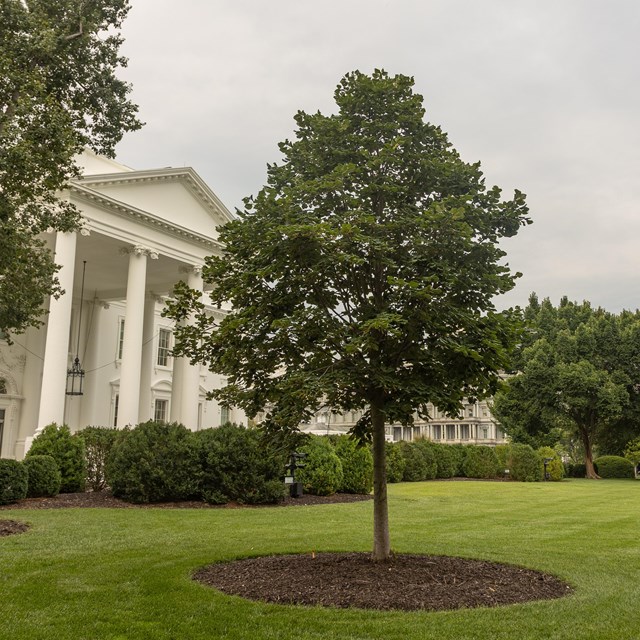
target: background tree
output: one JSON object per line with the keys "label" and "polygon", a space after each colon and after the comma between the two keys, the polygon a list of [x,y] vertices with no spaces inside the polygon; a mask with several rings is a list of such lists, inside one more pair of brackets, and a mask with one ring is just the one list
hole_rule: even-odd
{"label": "background tree", "polygon": [[178,287],[167,314],[179,321],[194,312],[195,324],[178,329],[176,352],[205,363],[228,378],[228,386],[212,394],[225,404],[241,406],[251,418],[266,409],[266,433],[292,433],[323,404],[340,411],[365,411],[352,432],[358,441],[372,440],[374,460],[374,560],[390,557],[385,466],[385,422],[412,423],[415,413],[425,416],[429,401],[452,415],[460,413],[462,398],[491,395],[498,386],[497,370],[503,367],[515,332],[511,314],[495,312],[493,297],[512,288],[515,278],[500,261],[505,254],[497,247],[499,238],[514,235],[527,220],[524,196],[518,191],[511,201],[502,201],[499,188],[486,189],[479,164],[464,164],[440,128],[424,121],[423,97],[413,92],[413,79],[376,70],[371,77],[356,71],[343,77],[335,92],[336,115],[296,113],[296,140],[281,142],[282,164],[269,166],[267,183],[255,199],[247,199],[239,220],[226,224],[219,238],[227,245],[224,257],[210,257],[202,276],[215,286],[210,296],[215,305],[229,305],[234,310],[219,324],[184,284]]}
{"label": "background tree", "polygon": [[524,313],[527,323],[524,339],[515,357],[515,367],[518,372],[495,398],[493,410],[508,434],[516,441],[533,442],[539,445],[553,445],[563,432],[580,439],[588,477],[597,478],[593,463],[593,445],[601,442],[619,442],[616,446],[623,447],[638,410],[639,396],[635,383],[640,362],[640,315],[628,312],[617,316],[600,309],[593,309],[587,301],[579,304],[563,298],[555,308],[547,298],[540,304],[534,293]]}
{"label": "background tree", "polygon": [[56,267],[50,252],[38,236],[47,229],[66,231],[79,228],[79,212],[59,195],[70,179],[80,174],[74,158],[87,146],[107,156],[113,156],[115,144],[121,139],[123,132],[138,129],[141,125],[136,116],[137,107],[128,100],[129,85],[115,77],[117,67],[126,65],[126,59],[117,54],[123,38],[117,33],[129,9],[128,0],[0,0],[0,166],[0,331],[22,332],[29,326],[39,324],[45,296],[62,294],[55,278]]}

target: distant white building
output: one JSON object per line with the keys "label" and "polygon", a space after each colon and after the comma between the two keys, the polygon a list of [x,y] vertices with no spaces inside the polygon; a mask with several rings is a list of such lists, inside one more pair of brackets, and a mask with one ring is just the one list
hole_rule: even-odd
{"label": "distant white building", "polygon": [[[450,418],[430,404],[428,421],[414,415],[414,426],[404,426],[397,424],[387,424],[385,428],[387,441],[411,441],[421,437],[430,439],[435,442],[453,444],[479,444],[491,446],[506,443],[505,434],[491,414],[489,403],[485,400],[473,403],[465,403],[463,412],[456,418]],[[318,412],[310,422],[302,426],[302,430],[316,434],[329,434],[347,433],[362,416],[362,412],[333,413],[329,408]]]}
{"label": "distant white building", "polygon": [[[229,221],[233,216],[192,168],[170,168],[136,171],[87,151],[81,158],[84,176],[71,184],[66,196],[79,207],[85,222],[80,233],[51,233],[47,239],[61,268],[58,277],[66,293],[58,300],[50,299],[44,327],[16,336],[14,346],[0,345],[0,457],[22,459],[34,436],[49,423],[67,424],[75,431],[90,425],[120,427],[152,419],[179,421],[192,430],[220,425],[227,421],[245,421],[244,415],[205,399],[208,390],[222,386],[225,381],[202,368],[171,357],[173,323],[160,316],[164,300],[178,280],[184,280],[193,288],[204,291],[201,270],[206,256],[221,253],[216,227]],[[83,395],[66,395],[67,373],[77,355],[84,373]]]}

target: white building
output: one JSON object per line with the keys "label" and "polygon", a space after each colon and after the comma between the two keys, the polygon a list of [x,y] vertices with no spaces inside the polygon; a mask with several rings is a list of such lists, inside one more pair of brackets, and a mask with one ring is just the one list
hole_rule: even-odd
{"label": "white building", "polygon": [[[79,207],[85,222],[81,233],[51,233],[47,239],[61,269],[58,276],[65,293],[59,300],[50,300],[44,326],[16,336],[14,346],[0,345],[0,457],[21,459],[34,436],[48,423],[68,424],[74,432],[89,425],[121,427],[154,418],[181,422],[192,430],[220,425],[228,420],[243,421],[245,416],[206,400],[207,391],[221,386],[223,381],[205,369],[171,357],[172,323],[161,317],[164,296],[168,295],[177,281],[184,280],[193,288],[203,290],[201,271],[206,256],[221,252],[216,229],[233,216],[191,167],[136,171],[87,151],[82,158],[83,178],[72,183],[66,196]],[[67,372],[77,354],[85,374],[83,395],[66,395]]]}
{"label": "white building", "polygon": [[[473,403],[466,403],[462,412],[457,418],[450,418],[432,404],[428,405],[429,421],[425,420],[415,415],[413,426],[404,426],[397,424],[387,424],[385,428],[387,441],[411,441],[421,437],[440,443],[457,444],[478,444],[492,446],[506,443],[505,435],[500,426],[491,414],[489,401],[484,400]],[[362,412],[334,413],[328,408],[317,413],[311,422],[303,426],[304,431],[319,434],[332,434],[347,433],[362,416]]]}

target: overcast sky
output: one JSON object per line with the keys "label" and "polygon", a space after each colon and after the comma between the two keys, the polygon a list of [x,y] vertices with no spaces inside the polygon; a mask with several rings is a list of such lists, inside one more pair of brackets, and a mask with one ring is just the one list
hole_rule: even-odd
{"label": "overcast sky", "polygon": [[356,69],[369,74],[375,67],[415,77],[416,91],[424,96],[428,120],[443,127],[466,162],[480,161],[489,185],[498,184],[509,197],[515,187],[526,193],[534,223],[504,244],[511,267],[524,274],[515,289],[497,305],[525,304],[531,290],[557,303],[562,294],[616,311],[640,307],[640,56],[640,2],[634,0],[305,0],[134,0],[124,30],[129,67],[120,74],[133,84],[133,96],[147,125],[139,132],[128,134],[118,147],[118,160],[136,169],[191,165],[230,209],[240,206],[243,197],[256,193],[265,181],[267,163],[279,160],[277,142],[292,136],[296,110],[332,112],[334,87],[345,73]]}

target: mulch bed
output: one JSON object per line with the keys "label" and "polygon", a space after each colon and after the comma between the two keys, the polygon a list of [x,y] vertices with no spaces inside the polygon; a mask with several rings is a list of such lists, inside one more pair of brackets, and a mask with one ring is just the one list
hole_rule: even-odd
{"label": "mulch bed", "polygon": [[61,494],[50,498],[27,498],[12,504],[0,506],[0,510],[31,509],[83,508],[147,508],[186,509],[201,508],[205,509],[236,508],[259,508],[291,506],[308,506],[322,504],[344,503],[371,500],[373,496],[367,495],[343,494],[335,494],[331,496],[324,496],[304,495],[299,498],[286,497],[282,502],[271,505],[241,505],[237,503],[231,503],[223,505],[211,505],[202,501],[188,501],[141,504],[132,504],[116,498],[108,491],[76,493]]}
{"label": "mulch bed", "polygon": [[22,533],[29,529],[29,525],[19,522],[12,520],[0,520],[0,537],[7,536],[15,534]]}
{"label": "mulch bed", "polygon": [[492,607],[561,597],[572,593],[571,587],[555,577],[535,571],[505,564],[444,556],[396,555],[388,563],[375,563],[367,553],[319,553],[315,554],[261,557],[211,565],[196,572],[193,579],[224,592],[254,600],[283,604],[388,610],[447,610],[478,607]]}
{"label": "mulch bed", "polygon": [[[397,555],[388,563],[374,563],[367,553],[312,553],[310,554],[251,558],[208,566],[196,572],[193,579],[224,592],[260,601],[284,604],[387,610],[447,610],[476,607],[488,607],[563,597],[573,592],[571,587],[553,576],[514,566],[482,561],[441,556]],[[217,506],[198,501],[174,502],[134,505],[113,497],[108,491],[62,494],[51,498],[34,498],[22,500],[14,504],[0,506],[0,510],[76,508],[141,508],[188,509],[252,508],[302,506],[370,500],[371,496],[340,494],[329,496],[306,495],[296,499],[287,497],[281,504],[250,507],[233,503]],[[0,519],[0,537],[20,533],[29,529],[29,525],[11,520]]]}

